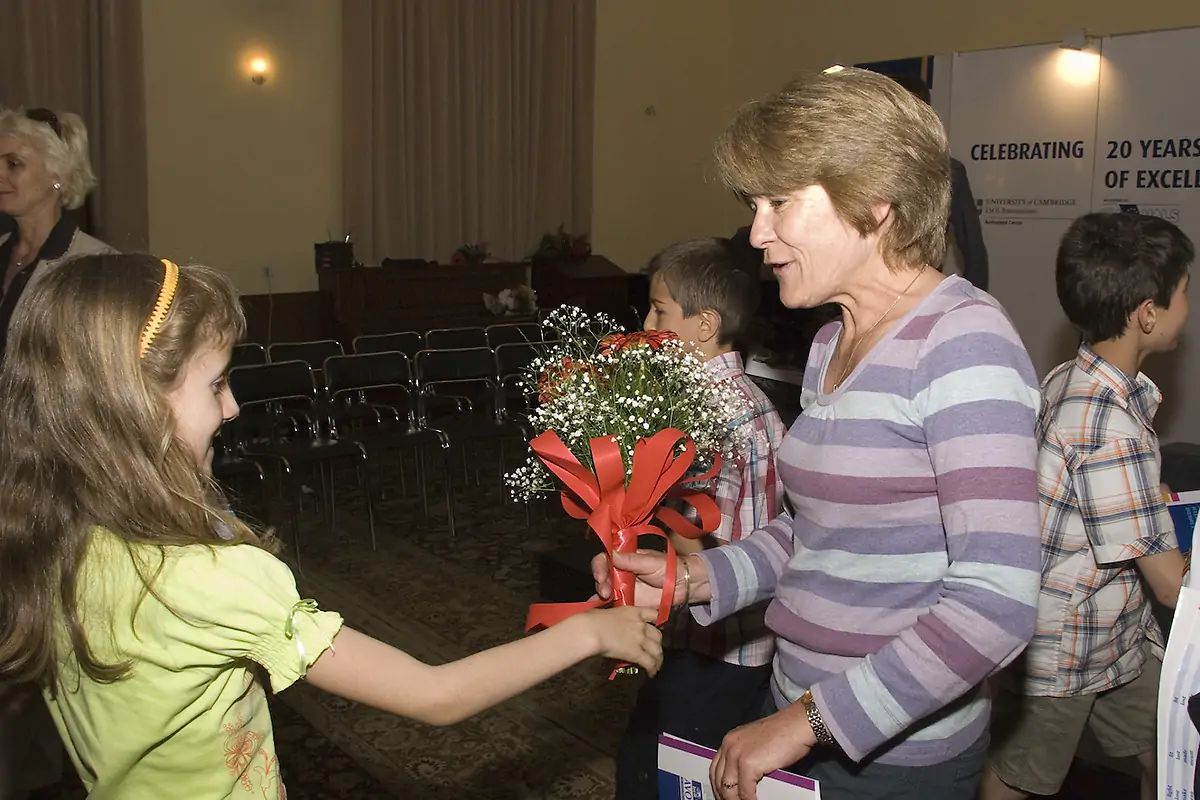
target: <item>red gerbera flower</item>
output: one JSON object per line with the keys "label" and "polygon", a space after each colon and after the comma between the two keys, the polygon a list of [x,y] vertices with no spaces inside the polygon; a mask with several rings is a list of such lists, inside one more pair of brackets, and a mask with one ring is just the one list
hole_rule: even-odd
{"label": "red gerbera flower", "polygon": [[625,334],[615,333],[604,337],[601,341],[599,347],[600,354],[604,355],[640,346],[648,346],[653,350],[659,350],[665,342],[678,340],[678,336],[670,331],[637,331]]}
{"label": "red gerbera flower", "polygon": [[559,364],[546,367],[538,381],[538,397],[540,402],[545,403],[549,402],[560,394],[559,385],[568,377],[580,371],[584,366],[564,357]]}

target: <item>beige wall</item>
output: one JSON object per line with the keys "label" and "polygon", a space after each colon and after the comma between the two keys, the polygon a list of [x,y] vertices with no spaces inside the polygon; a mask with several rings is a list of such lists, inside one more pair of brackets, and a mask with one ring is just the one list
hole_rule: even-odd
{"label": "beige wall", "polygon": [[[929,0],[916,6],[891,0],[863,0],[853,3],[819,3],[794,0],[599,0],[595,131],[594,248],[628,269],[639,269],[659,246],[693,235],[727,235],[749,220],[745,211],[707,177],[712,142],[739,104],[780,86],[793,74],[827,65],[1057,41],[1073,28],[1085,27],[1090,34],[1099,35],[1200,25],[1200,1],[1172,0],[1130,4],[1124,0],[1026,0],[1000,5],[952,0]],[[646,117],[644,109],[653,104],[658,114]]]}
{"label": "beige wall", "polygon": [[[1070,28],[1082,26],[1097,34],[1200,25],[1200,2],[1168,0],[1132,5],[1120,0],[1059,0],[991,6],[957,0],[929,0],[918,8],[898,2],[806,3],[795,0],[598,0],[598,20],[593,240],[596,250],[629,269],[638,269],[656,249],[676,239],[704,233],[727,234],[747,219],[744,211],[708,178],[711,142],[740,103],[778,86],[793,73],[838,61],[849,62],[1058,40]],[[265,292],[263,266],[272,266],[275,292],[315,289],[311,243],[342,232],[340,157],[340,2],[327,0],[144,0],[152,249],[164,254],[210,262],[229,271],[244,292]],[[241,71],[243,55],[259,46],[275,61],[275,74],[265,87],[253,86]]]}
{"label": "beige wall", "polygon": [[736,88],[750,64],[732,61],[731,26],[735,24],[733,8],[750,0],[598,0],[594,138],[593,248],[628,270],[639,270],[653,252],[676,239],[704,233],[725,232],[731,219],[736,219],[739,208],[720,187],[705,179],[710,169],[712,142],[735,109]]}
{"label": "beige wall", "polygon": [[[274,292],[316,289],[312,243],[341,233],[341,10],[336,0],[143,0],[148,130],[151,249],[158,254],[208,263],[228,271],[243,292],[260,293],[268,289],[262,268],[272,267]],[[275,72],[264,86],[253,85],[244,71],[246,55],[260,50],[269,54]]]}

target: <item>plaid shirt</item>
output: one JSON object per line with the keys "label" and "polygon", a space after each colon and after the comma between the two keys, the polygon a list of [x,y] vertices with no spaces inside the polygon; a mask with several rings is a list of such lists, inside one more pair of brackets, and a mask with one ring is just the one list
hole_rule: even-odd
{"label": "plaid shirt", "polygon": [[1145,659],[1144,641],[1149,640],[1160,654],[1165,641],[1146,598],[1134,559],[1178,548],[1173,525],[1160,490],[1160,454],[1152,422],[1162,395],[1144,374],[1132,379],[1083,345],[1074,361],[1061,364],[1045,379],[1037,431],[1039,440],[1038,470],[1042,526],[1042,576],[1037,633],[1028,648],[1024,692],[1031,695],[1070,696],[1101,692],[1129,682],[1141,674]]}
{"label": "plaid shirt", "polygon": [[[772,403],[744,371],[742,359],[736,351],[711,358],[707,366],[719,377],[730,378],[747,399],[750,410],[736,425],[752,427],[747,446],[737,457],[726,462],[711,488],[722,515],[721,525],[711,536],[726,542],[736,541],[763,527],[780,514],[784,497],[782,483],[776,468],[775,453],[787,432]],[[774,637],[764,623],[766,603],[762,603],[707,627],[699,625],[685,609],[676,612],[665,629],[665,646],[690,649],[740,666],[760,666],[771,664],[774,652]]]}

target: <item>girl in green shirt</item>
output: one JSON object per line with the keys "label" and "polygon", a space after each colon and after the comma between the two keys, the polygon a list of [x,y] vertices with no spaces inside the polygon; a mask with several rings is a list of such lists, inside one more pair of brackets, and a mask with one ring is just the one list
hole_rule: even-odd
{"label": "girl in green shirt", "polygon": [[585,613],[537,634],[445,665],[431,666],[343,625],[341,616],[299,596],[290,569],[272,554],[275,541],[228,513],[211,478],[212,440],[222,423],[238,413],[225,378],[232,345],[245,334],[240,300],[228,279],[216,271],[135,254],[82,257],[49,273],[30,288],[14,316],[0,378],[6,408],[0,428],[0,682],[40,684],[60,735],[92,799],[284,797],[260,667],[276,693],[300,679],[352,700],[432,724],[451,725],[518,693],[585,658],[601,654],[656,670],[662,651],[652,609],[623,608]]}

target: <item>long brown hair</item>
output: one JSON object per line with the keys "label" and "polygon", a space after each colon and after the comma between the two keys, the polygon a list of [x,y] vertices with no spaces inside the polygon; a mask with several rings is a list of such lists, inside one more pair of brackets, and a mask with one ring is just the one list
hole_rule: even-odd
{"label": "long brown hair", "polygon": [[146,570],[135,553],[139,544],[158,548],[160,568],[168,545],[226,544],[215,529],[222,522],[233,534],[232,541],[272,547],[270,535],[257,533],[228,513],[215,486],[179,439],[166,394],[181,378],[189,359],[205,346],[232,344],[244,335],[245,322],[238,295],[225,275],[204,266],[180,266],[177,292],[159,332],[143,359],[138,354],[138,338],[157,300],[164,278],[164,262],[147,255],[104,255],[79,258],[34,279],[14,314],[0,376],[0,396],[6,406],[0,424],[0,679],[51,683],[61,657],[55,648],[57,625],[64,624],[79,667],[96,680],[114,680],[127,672],[128,664],[101,664],[87,643],[76,598],[78,579],[94,529],[103,528],[123,539],[149,593],[158,570]]}

